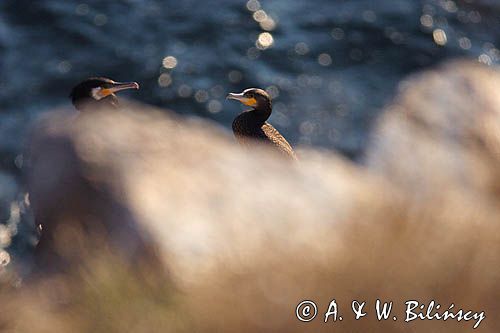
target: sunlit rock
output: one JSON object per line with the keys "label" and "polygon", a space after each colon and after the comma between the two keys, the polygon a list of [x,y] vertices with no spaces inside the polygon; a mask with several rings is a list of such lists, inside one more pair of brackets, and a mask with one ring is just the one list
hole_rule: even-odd
{"label": "sunlit rock", "polygon": [[[251,151],[241,150],[230,135],[207,122],[195,119],[176,119],[144,106],[131,106],[120,112],[85,113],[80,116],[52,115],[37,128],[31,144],[30,174],[31,200],[39,223],[47,226],[41,233],[50,236],[38,255],[51,251],[45,267],[60,273],[61,257],[65,274],[47,274],[28,284],[23,291],[1,291],[0,327],[14,327],[20,332],[125,332],[156,332],[168,330],[179,332],[331,332],[333,328],[351,332],[470,332],[478,320],[416,320],[405,324],[405,302],[416,300],[426,307],[432,299],[446,309],[453,303],[455,308],[487,314],[478,327],[486,332],[497,332],[500,327],[494,316],[498,313],[500,232],[497,190],[498,186],[498,73],[479,65],[456,63],[409,80],[391,108],[381,117],[365,166],[356,166],[330,153],[300,150],[300,163],[290,163],[260,146]],[[296,308],[303,300],[313,300],[318,306],[317,318],[307,324],[296,317]],[[394,301],[393,318],[376,320],[375,300]],[[355,321],[351,308],[352,301],[366,302],[367,317]],[[335,299],[343,320],[324,322],[328,306]]]}
{"label": "sunlit rock", "polygon": [[393,182],[405,187],[411,195],[418,195],[422,198],[433,198],[437,195],[442,196],[443,191],[462,192],[468,195],[500,199],[500,152],[500,96],[497,91],[500,86],[500,72],[482,65],[469,62],[454,62],[434,70],[416,75],[402,84],[400,94],[384,115],[380,116],[372,145],[368,151],[368,161],[370,168],[382,173]]}

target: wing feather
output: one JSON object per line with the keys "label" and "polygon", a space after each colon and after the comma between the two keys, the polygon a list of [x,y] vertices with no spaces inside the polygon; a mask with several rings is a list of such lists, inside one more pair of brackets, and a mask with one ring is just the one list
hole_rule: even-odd
{"label": "wing feather", "polygon": [[270,124],[266,122],[262,127],[262,130],[268,140],[278,148],[281,152],[287,154],[294,159],[298,159],[297,158],[293,149],[286,139],[281,135],[277,129],[276,129]]}

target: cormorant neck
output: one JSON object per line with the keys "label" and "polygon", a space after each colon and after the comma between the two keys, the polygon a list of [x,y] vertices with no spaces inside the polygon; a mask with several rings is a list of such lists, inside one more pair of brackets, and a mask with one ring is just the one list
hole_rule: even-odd
{"label": "cormorant neck", "polygon": [[93,111],[101,109],[119,109],[119,105],[118,101],[116,97],[110,98],[107,97],[98,101],[91,98],[81,100],[74,103],[76,109],[82,112]]}
{"label": "cormorant neck", "polygon": [[263,105],[259,105],[253,109],[252,113],[255,115],[259,122],[262,122],[262,124],[266,121],[267,121],[270,116],[272,112],[272,105],[270,101]]}

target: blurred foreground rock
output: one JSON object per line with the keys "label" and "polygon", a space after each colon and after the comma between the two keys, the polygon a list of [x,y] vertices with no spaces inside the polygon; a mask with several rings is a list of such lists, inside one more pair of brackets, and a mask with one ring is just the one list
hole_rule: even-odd
{"label": "blurred foreground rock", "polygon": [[414,198],[430,200],[443,196],[443,191],[473,196],[486,203],[492,199],[496,205],[500,197],[500,72],[481,65],[464,62],[453,62],[441,69],[417,75],[401,85],[401,91],[395,102],[380,119],[372,144],[368,151],[368,162],[370,169],[381,173],[388,179],[402,187]]}
{"label": "blurred foreground rock", "polygon": [[[498,134],[500,101],[497,96],[499,74],[490,69],[464,63],[456,63],[408,81],[400,97],[381,120],[367,162],[368,167],[356,166],[329,153],[300,151],[301,163],[291,163],[258,146],[253,154],[240,150],[231,137],[203,121],[170,118],[148,107],[131,106],[122,112],[106,112],[73,116],[57,114],[44,121],[34,136],[30,174],[31,202],[44,229],[38,255],[41,269],[52,272],[20,291],[5,291],[0,314],[0,326],[12,332],[254,332],[351,331],[368,332],[471,332],[474,321],[413,321],[405,324],[405,300],[438,301],[444,310],[453,302],[457,308],[487,313],[479,329],[485,332],[498,332],[500,257]],[[315,320],[306,324],[295,317],[295,307],[304,299],[316,300],[319,312]],[[376,299],[394,302],[393,313],[399,320],[377,321],[374,306]],[[343,321],[323,323],[330,300],[336,299]],[[367,316],[357,322],[351,310],[352,300],[366,301]]]}

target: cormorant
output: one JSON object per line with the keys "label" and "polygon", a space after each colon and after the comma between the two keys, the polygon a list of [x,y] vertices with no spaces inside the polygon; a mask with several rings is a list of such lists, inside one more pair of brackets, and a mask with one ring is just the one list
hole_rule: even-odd
{"label": "cormorant", "polygon": [[74,87],[71,92],[70,97],[75,108],[82,111],[99,108],[111,108],[116,109],[119,105],[118,100],[115,93],[122,90],[131,89],[139,89],[138,83],[134,82],[120,83],[104,77],[92,77],[83,81]]}
{"label": "cormorant", "polygon": [[230,93],[227,98],[239,101],[243,104],[253,108],[238,115],[234,120],[232,125],[233,133],[241,145],[246,145],[253,140],[260,140],[271,144],[281,153],[296,160],[297,158],[293,149],[284,137],[270,124],[267,121],[272,112],[272,105],[271,98],[268,93],[261,89],[253,88],[249,88],[238,94]]}

